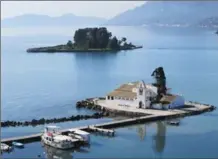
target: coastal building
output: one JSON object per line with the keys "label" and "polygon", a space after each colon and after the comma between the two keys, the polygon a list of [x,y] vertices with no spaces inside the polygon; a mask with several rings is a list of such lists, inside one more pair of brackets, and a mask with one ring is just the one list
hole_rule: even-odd
{"label": "coastal building", "polygon": [[132,107],[146,109],[152,108],[155,109],[170,109],[180,107],[184,105],[185,101],[183,97],[182,96],[169,94],[163,96],[158,103],[151,103],[152,99],[156,97],[158,93],[157,91],[158,91],[157,87],[151,84],[145,84],[144,81],[138,81],[136,82],[132,82],[125,84],[122,85],[118,88],[111,92],[106,95],[106,101],[107,105],[119,106]]}

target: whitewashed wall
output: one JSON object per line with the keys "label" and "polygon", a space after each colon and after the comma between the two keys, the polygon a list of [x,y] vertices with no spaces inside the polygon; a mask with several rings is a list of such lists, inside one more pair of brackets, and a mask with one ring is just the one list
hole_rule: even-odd
{"label": "whitewashed wall", "polygon": [[157,94],[157,87],[156,87],[152,85],[148,85],[147,83],[146,88],[149,89],[156,94]]}
{"label": "whitewashed wall", "polygon": [[109,100],[107,99],[106,101],[107,105],[112,106],[124,106],[129,107],[127,106],[132,107],[138,107],[139,104],[138,104],[137,100],[132,100],[134,101],[128,100],[123,100],[119,99]]}

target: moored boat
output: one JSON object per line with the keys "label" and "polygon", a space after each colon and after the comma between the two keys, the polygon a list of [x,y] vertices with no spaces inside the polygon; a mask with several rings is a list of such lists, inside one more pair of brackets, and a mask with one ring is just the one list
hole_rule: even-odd
{"label": "moored boat", "polygon": [[8,145],[4,143],[1,143],[1,151],[8,151],[13,150],[11,149],[13,148]]}
{"label": "moored boat", "polygon": [[60,131],[59,132],[60,127],[54,126],[48,126],[46,127],[45,128],[44,132],[41,137],[42,141],[43,142],[47,145],[57,148],[62,149],[68,149],[72,148],[76,146],[76,142],[80,141],[77,139],[72,139],[71,137],[64,135],[62,135]]}
{"label": "moored boat", "polygon": [[68,135],[73,138],[79,139],[81,141],[85,143],[90,143],[90,133],[89,133],[85,131],[83,131],[79,129],[70,129],[67,131],[69,131]]}
{"label": "moored boat", "polygon": [[12,145],[15,146],[13,147],[24,148],[24,144],[17,142],[12,142]]}
{"label": "moored boat", "polygon": [[180,122],[175,120],[176,121],[168,121],[167,124],[172,125],[179,126]]}

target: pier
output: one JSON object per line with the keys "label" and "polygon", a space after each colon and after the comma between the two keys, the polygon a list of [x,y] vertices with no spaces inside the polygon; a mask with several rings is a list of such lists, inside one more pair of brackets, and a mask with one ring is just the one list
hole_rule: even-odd
{"label": "pier", "polygon": [[[90,132],[90,127],[92,130],[95,129],[102,132],[108,132],[112,134],[114,134],[114,130],[107,130],[110,129],[141,123],[150,122],[160,120],[165,120],[187,116],[200,114],[206,112],[212,111],[217,107],[215,107],[211,105],[202,104],[190,102],[186,102],[186,107],[178,109],[167,110],[163,110],[143,109],[134,109],[128,108],[128,109],[120,107],[119,110],[127,113],[136,112],[134,113],[144,114],[144,116],[135,117],[127,119],[115,121],[113,121],[106,123],[86,126],[74,128],[72,129],[78,129]],[[39,134],[27,135],[28,136],[14,137],[5,139],[1,139],[1,143],[5,143],[10,145],[13,141],[24,143],[29,143],[42,140],[41,139],[41,133],[37,133]],[[100,99],[102,105],[98,105],[97,104],[98,108],[103,109],[110,112],[113,111],[120,111],[116,109],[113,109],[113,107],[108,108],[107,106],[102,104]],[[63,134],[67,133],[70,129],[66,129],[61,131]],[[96,99],[95,102],[99,103]],[[93,107],[95,106],[97,105],[93,105]]]}
{"label": "pier", "polygon": [[110,129],[105,129],[93,126],[88,126],[89,131],[98,132],[102,134],[109,135],[115,136],[113,135],[115,135],[115,131]]}

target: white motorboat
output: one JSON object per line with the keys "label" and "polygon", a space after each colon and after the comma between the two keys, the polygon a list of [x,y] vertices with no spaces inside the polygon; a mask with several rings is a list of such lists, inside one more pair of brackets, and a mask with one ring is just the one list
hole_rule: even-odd
{"label": "white motorboat", "polygon": [[76,142],[80,141],[77,139],[72,139],[71,137],[64,135],[61,134],[59,130],[60,128],[61,127],[53,126],[46,126],[44,132],[41,137],[43,142],[47,145],[57,148],[62,149],[69,149],[75,147]]}
{"label": "white motorboat", "polygon": [[8,145],[4,143],[1,143],[1,150],[4,151],[9,151],[13,148]]}
{"label": "white motorboat", "polygon": [[79,130],[81,129],[69,129],[68,132],[69,130],[68,136],[71,136],[73,138],[79,139],[79,140],[84,142],[85,143],[90,143],[90,133],[89,133],[85,131]]}

